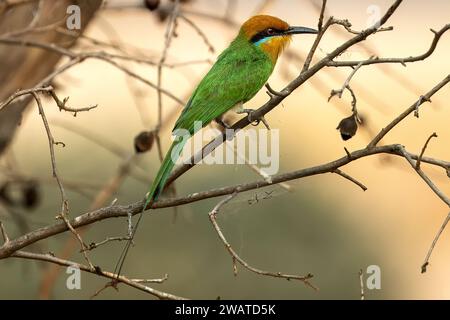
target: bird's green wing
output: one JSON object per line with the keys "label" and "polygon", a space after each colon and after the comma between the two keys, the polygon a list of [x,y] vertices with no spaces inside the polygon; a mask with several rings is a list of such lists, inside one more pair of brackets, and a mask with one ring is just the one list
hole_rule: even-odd
{"label": "bird's green wing", "polygon": [[224,51],[212,68],[199,84],[175,125],[174,130],[179,129],[187,129],[192,135],[194,132],[194,121],[201,121],[203,127],[241,102],[246,102],[252,98],[261,88],[267,81],[273,69],[272,63],[266,54],[257,49],[249,48],[252,52],[232,51]]}

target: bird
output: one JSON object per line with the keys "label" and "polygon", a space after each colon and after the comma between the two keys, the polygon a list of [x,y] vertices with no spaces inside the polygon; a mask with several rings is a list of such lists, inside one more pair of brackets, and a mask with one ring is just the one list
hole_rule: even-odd
{"label": "bird", "polygon": [[[251,116],[249,109],[243,109],[243,104],[253,98],[266,83],[272,73],[280,55],[291,41],[293,35],[300,34],[317,34],[317,30],[307,27],[291,26],[280,18],[268,15],[256,15],[244,22],[237,35],[231,43],[218,57],[214,64],[197,86],[181,113],[172,130],[175,138],[162,163],[146,197],[142,211],[158,199],[163,191],[168,178],[188,139],[177,133],[182,132],[191,136],[197,131],[230,110],[236,107],[239,114],[245,112]],[[120,259],[124,259],[130,242],[122,255]],[[132,233],[134,233],[141,218],[141,214]],[[200,127],[195,123],[201,123]]]}

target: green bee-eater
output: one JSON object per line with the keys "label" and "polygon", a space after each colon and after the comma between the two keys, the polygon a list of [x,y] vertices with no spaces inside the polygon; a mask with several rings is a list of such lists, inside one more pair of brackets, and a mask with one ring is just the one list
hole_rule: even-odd
{"label": "green bee-eater", "polygon": [[[203,127],[229,110],[250,100],[264,85],[273,71],[278,58],[282,51],[289,43],[293,34],[312,33],[318,33],[314,29],[303,27],[292,27],[281,19],[266,15],[257,15],[246,21],[242,26],[237,36],[231,43],[220,55],[215,63],[196,88],[175,124],[173,132],[176,136],[178,130],[182,129],[184,133],[188,132],[191,137],[199,127],[193,124],[200,121]],[[151,203],[155,201],[163,190],[166,182],[180,154],[187,139],[177,135],[166,155],[147,196],[143,210]]]}
{"label": "green bee-eater", "polygon": [[[274,69],[278,57],[290,41],[293,34],[310,33],[318,33],[313,29],[302,27],[291,27],[285,22],[275,17],[264,15],[259,15],[251,18],[243,24],[238,35],[232,42],[229,47],[222,52],[213,66],[196,88],[175,124],[172,132],[176,135],[179,129],[192,135],[199,126],[193,127],[196,121],[205,126],[237,105],[245,103],[255,96],[258,91],[263,87]],[[160,168],[147,196],[146,206],[157,198],[164,189],[165,183],[177,160],[187,139],[177,136],[169,150]]]}

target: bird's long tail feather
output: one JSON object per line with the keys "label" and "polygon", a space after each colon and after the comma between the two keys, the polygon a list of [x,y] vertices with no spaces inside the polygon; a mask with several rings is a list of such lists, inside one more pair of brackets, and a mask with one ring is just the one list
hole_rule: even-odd
{"label": "bird's long tail feather", "polygon": [[141,212],[140,213],[137,221],[131,232],[131,233],[115,267],[114,272],[119,277],[127,255],[132,243],[139,224],[147,207],[152,205],[163,191],[167,180],[175,164],[179,157],[187,140],[178,136],[174,142],[173,142],[164,159],[148,193]]}

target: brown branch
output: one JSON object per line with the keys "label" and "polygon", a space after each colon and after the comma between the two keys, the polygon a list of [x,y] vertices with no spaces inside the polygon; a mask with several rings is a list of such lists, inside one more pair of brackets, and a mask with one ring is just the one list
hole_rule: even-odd
{"label": "brown branch", "polygon": [[337,95],[340,98],[342,98],[343,93],[347,88],[350,92],[351,90],[349,86],[351,80],[358,70],[362,67],[362,63],[361,63],[356,66],[347,78],[341,88],[336,90],[332,90],[328,99],[329,102],[333,97]]}
{"label": "brown branch", "polygon": [[[405,151],[401,150],[402,145],[395,145],[379,146],[357,150],[336,160],[320,165],[274,176],[271,183],[263,180],[231,186],[218,188],[206,191],[198,192],[185,196],[173,199],[159,200],[152,205],[153,209],[179,206],[207,199],[236,193],[240,193],[273,185],[283,182],[294,180],[315,175],[333,172],[337,169],[349,163],[362,158],[383,153],[403,157]],[[143,200],[135,203],[123,206],[119,205],[101,208],[81,215],[73,219],[71,223],[74,228],[78,228],[87,225],[106,219],[116,217],[126,217],[130,214],[134,215],[142,212]],[[50,237],[68,230],[64,223],[57,223],[55,224],[43,227],[21,236],[0,247],[0,259],[7,257],[14,252],[40,240]],[[447,162],[427,157],[423,157],[421,161],[444,168],[450,168],[450,162]],[[417,159],[418,155],[407,153],[411,159]],[[156,211],[151,211],[151,213],[156,213]]]}
{"label": "brown branch", "polygon": [[[413,160],[401,145],[400,150],[404,155],[404,156],[410,164],[416,171],[420,177],[424,180],[433,192],[450,208],[450,198],[445,195],[431,180],[422,170],[418,164],[423,154],[419,156],[415,164]],[[421,267],[421,272],[425,273],[433,250],[440,236],[447,225],[450,219],[450,212],[445,219],[436,235],[428,252],[424,262]],[[432,135],[427,142],[431,139]]]}
{"label": "brown branch", "polygon": [[399,63],[405,66],[407,62],[408,63],[420,61],[425,59],[429,57],[435,50],[440,39],[444,33],[450,29],[450,24],[447,24],[438,31],[430,30],[434,33],[434,37],[428,50],[424,53],[420,55],[401,58],[382,58],[376,57],[370,58],[366,60],[360,61],[331,61],[326,65],[329,67],[349,67],[356,66],[360,64],[364,65],[364,66],[373,64]]}
{"label": "brown branch", "polygon": [[434,238],[426,256],[424,262],[421,267],[421,273],[425,273],[427,270],[427,266],[429,265],[429,261],[432,253],[437,242],[447,225],[450,220],[450,212],[449,212],[446,217],[437,233]]}
{"label": "brown branch", "polygon": [[60,26],[64,24],[66,21],[67,17],[64,17],[64,18],[58,21],[51,23],[47,25],[39,26],[30,26],[23,28],[25,29],[15,30],[10,32],[4,33],[2,33],[2,37],[16,37],[27,34],[37,33],[41,33],[51,31],[56,31],[61,28]]}
{"label": "brown branch", "polygon": [[106,239],[97,243],[93,242],[89,244],[88,248],[87,248],[83,250],[89,251],[93,250],[101,246],[111,242],[118,242],[127,240],[131,240],[130,239],[129,237],[107,237]]}
{"label": "brown branch", "polygon": [[30,93],[37,92],[48,92],[53,89],[51,86],[47,86],[43,87],[38,86],[33,88],[23,90],[19,90],[7,98],[4,102],[0,103],[0,110],[1,110],[12,102],[16,99],[22,96],[32,94]]}
{"label": "brown branch", "polygon": [[[16,45],[39,48],[45,50],[52,51],[54,52],[70,58],[70,62],[74,62],[70,66],[66,66],[64,70],[87,59],[96,59],[107,62],[128,75],[137,79],[153,88],[162,94],[170,98],[174,101],[180,104],[185,104],[180,99],[175,96],[169,91],[157,85],[118,63],[113,59],[122,59],[140,62],[146,62],[150,64],[154,64],[154,62],[139,58],[127,56],[111,54],[103,51],[95,52],[80,52],[78,53],[73,51],[56,45],[37,41],[4,37],[0,37],[0,44]],[[45,84],[49,84],[46,80]]]}
{"label": "brown branch", "polygon": [[186,23],[192,27],[203,40],[205,44],[208,48],[209,52],[214,53],[215,51],[214,47],[211,43],[206,35],[201,28],[196,25],[192,20],[188,18],[184,15],[183,14],[179,14],[178,17],[185,21]]}
{"label": "brown branch", "polygon": [[[55,141],[53,137],[40,99],[36,92],[31,92],[38,106],[40,116],[41,116],[47,135],[49,145],[51,161],[52,169],[52,174],[56,181],[60,192],[61,198],[61,212],[57,217],[62,219],[68,228],[78,240],[83,251],[86,247],[81,237],[78,233],[73,227],[70,222],[68,216],[69,209],[68,208],[68,199],[66,195],[65,190],[57,172],[56,161],[54,149],[54,145],[61,143]],[[85,259],[89,265],[92,270],[94,267],[85,251],[83,253]]]}
{"label": "brown branch", "polygon": [[431,180],[424,172],[421,168],[417,168],[416,164],[413,159],[403,146],[399,146],[399,151],[402,153],[405,158],[422,179],[423,179],[434,193],[450,208],[450,198],[445,195]]}
{"label": "brown branch", "polygon": [[[167,58],[168,51],[170,47],[173,37],[175,33],[176,26],[179,13],[179,0],[176,0],[171,13],[169,22],[168,23],[165,35],[165,42],[163,50],[161,57],[157,66],[157,86],[161,88],[162,82],[162,71],[163,65]],[[157,95],[158,101],[158,113],[157,132],[162,123],[162,92],[158,91]],[[161,158],[162,161],[162,155]]]}
{"label": "brown branch", "polygon": [[[348,32],[351,34],[358,34],[362,31],[357,31],[352,29],[352,24],[346,19],[334,19],[334,24],[337,24],[343,26],[346,30]],[[390,26],[389,27],[377,28],[376,32],[375,33],[387,31],[392,31],[394,27]]]}
{"label": "brown branch", "polygon": [[73,113],[73,114],[75,118],[77,114],[79,112],[89,111],[95,108],[97,108],[98,105],[80,108],[74,108],[66,106],[66,104],[70,97],[66,97],[61,101],[56,94],[54,90],[50,90],[49,92],[55,102],[60,110],[61,111],[62,110]]}
{"label": "brown branch", "polygon": [[324,17],[327,1],[328,0],[322,0],[322,4],[319,16],[318,25],[318,30],[320,31],[322,30]]}
{"label": "brown branch", "polygon": [[0,229],[2,236],[2,237],[4,243],[2,244],[6,244],[10,241],[6,231],[5,229],[2,221],[0,221]]}
{"label": "brown branch", "polygon": [[[54,264],[62,266],[71,267],[76,267],[81,270],[90,273],[101,276],[106,278],[111,279],[117,283],[118,282],[123,283],[129,286],[150,294],[160,299],[165,300],[185,300],[185,298],[160,291],[144,285],[142,283],[146,282],[145,280],[139,279],[135,281],[124,276],[115,274],[108,271],[103,271],[98,267],[93,269],[85,265],[55,257],[49,254],[41,254],[22,251],[17,251],[11,256],[14,258],[18,258],[25,259],[48,262]],[[148,280],[151,282],[156,282],[158,281],[152,280]],[[157,280],[161,282],[161,279]]]}
{"label": "brown branch", "polygon": [[431,97],[442,88],[450,82],[450,73],[439,83],[433,88],[429,92],[422,96],[407,109],[401,114],[392,121],[376,135],[368,145],[369,148],[376,146],[378,142],[380,142],[386,134],[390,131],[411,113],[413,112],[421,105],[426,101],[430,101]]}
{"label": "brown branch", "polygon": [[424,145],[418,158],[416,162],[416,166],[415,168],[416,170],[420,169],[420,164],[423,156],[430,141],[433,137],[438,137],[436,133],[435,132],[429,136]]}
{"label": "brown branch", "polygon": [[337,169],[333,171],[335,173],[352,182],[362,189],[364,191],[366,191],[368,188],[363,184],[357,180],[339,169]]}
{"label": "brown branch", "polygon": [[28,89],[22,90],[17,91],[0,104],[0,110],[1,110],[8,105],[18,98],[25,95],[34,94],[40,92],[44,92],[50,94],[56,103],[61,112],[62,110],[73,113],[75,117],[79,112],[83,112],[93,110],[91,109],[97,108],[97,105],[88,107],[78,108],[74,108],[66,106],[66,102],[68,101],[69,97],[64,98],[62,102],[56,94],[55,89],[51,86],[46,86],[44,87],[36,87]]}
{"label": "brown branch", "polygon": [[250,265],[237,254],[227,240],[223,234],[220,227],[217,222],[216,217],[218,214],[220,209],[232,199],[236,196],[236,193],[228,196],[217,204],[209,214],[209,218],[214,228],[220,239],[231,256],[233,261],[233,269],[236,276],[237,274],[237,268],[235,263],[237,262],[241,265],[246,269],[254,273],[264,276],[287,279],[288,280],[297,280],[301,281],[306,285],[316,290],[318,289],[308,281],[314,276],[312,274],[308,274],[305,276],[284,274],[280,272],[271,272],[258,269]]}
{"label": "brown branch", "polygon": [[[326,32],[328,28],[332,25],[333,19],[331,16],[327,21],[325,25],[320,27],[318,31],[319,31],[313,44],[306,58],[303,66],[302,73],[306,72],[309,68],[312,61],[314,55],[319,45],[322,38]],[[322,14],[325,9],[326,3],[328,1],[323,1],[322,9],[321,11],[321,15],[318,19],[323,19],[323,18]]]}
{"label": "brown branch", "polygon": [[363,271],[361,268],[359,272],[360,289],[360,298],[361,300],[365,300],[364,286],[363,277]]}

